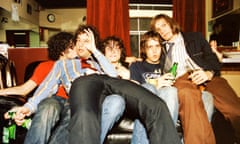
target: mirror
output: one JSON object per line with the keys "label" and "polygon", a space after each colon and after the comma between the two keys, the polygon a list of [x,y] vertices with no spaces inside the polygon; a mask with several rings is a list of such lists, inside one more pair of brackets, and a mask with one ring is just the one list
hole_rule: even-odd
{"label": "mirror", "polygon": [[209,25],[210,31],[213,32],[213,27],[216,23],[221,25],[222,27],[218,35],[219,36],[219,40],[221,44],[219,45],[228,46],[232,46],[232,43],[235,42],[239,41],[240,37],[240,9],[238,9],[234,11],[221,17],[220,17],[213,21],[210,21],[208,25]]}

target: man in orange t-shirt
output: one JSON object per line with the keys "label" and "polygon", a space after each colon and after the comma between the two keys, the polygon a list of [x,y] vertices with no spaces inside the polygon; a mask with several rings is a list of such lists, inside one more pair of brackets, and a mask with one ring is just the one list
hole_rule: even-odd
{"label": "man in orange t-shirt", "polygon": [[[52,68],[55,62],[56,61],[48,60],[50,61],[41,62],[36,68],[31,78],[29,79],[33,81],[38,85],[41,83],[50,71]],[[63,87],[64,86],[60,86],[56,95],[66,99],[67,97],[68,99],[68,97]]]}
{"label": "man in orange t-shirt", "polygon": [[[0,90],[0,95],[21,95],[26,97],[32,91],[38,86],[39,86],[51,70],[54,65],[55,61],[63,59],[71,59],[77,56],[72,39],[73,39],[73,35],[69,33],[65,32],[60,32],[49,39],[48,44],[48,56],[50,60],[40,63],[35,69],[33,74],[30,79],[23,84],[19,86],[3,89]],[[40,141],[49,141],[50,136],[55,134],[52,134],[52,129],[57,123],[60,118],[62,122],[63,121],[70,118],[65,115],[70,115],[70,111],[68,105],[67,99],[68,97],[66,93],[64,87],[60,86],[57,93],[53,96],[41,102],[38,106],[38,112],[34,116],[32,120],[32,125],[28,131],[25,139],[25,143],[29,141],[28,138],[32,139],[33,138],[40,143]],[[9,118],[8,114],[5,112],[5,119]],[[40,120],[42,124],[46,124],[43,126],[38,125]],[[42,127],[41,129],[34,127],[36,126]],[[58,42],[58,47],[54,46]],[[38,138],[34,137],[37,133]],[[60,125],[58,129],[63,128]],[[43,117],[46,119],[39,119]]]}

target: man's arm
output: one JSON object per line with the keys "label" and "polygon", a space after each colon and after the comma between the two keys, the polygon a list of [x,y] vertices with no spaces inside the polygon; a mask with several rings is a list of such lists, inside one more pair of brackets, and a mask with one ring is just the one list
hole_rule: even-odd
{"label": "man's arm", "polygon": [[220,71],[221,65],[218,60],[217,55],[216,57],[215,53],[213,53],[209,43],[208,42],[203,36],[201,33],[197,36],[199,36],[199,40],[201,43],[202,50],[204,54],[204,58],[206,63],[204,66],[204,69],[208,70],[212,70],[216,72],[217,74]]}
{"label": "man's arm", "polygon": [[34,81],[30,79],[31,80],[29,80],[23,84],[18,86],[8,88],[4,89],[1,89],[0,91],[0,95],[18,95],[25,96],[31,92],[37,85]]}
{"label": "man's arm", "polygon": [[44,80],[39,86],[35,92],[34,93],[33,97],[30,98],[26,104],[24,104],[24,108],[25,107],[29,109],[31,113],[34,113],[37,109],[38,104],[44,99],[51,96],[55,93],[56,93],[58,88],[58,84],[60,83],[61,69],[61,63],[57,61],[53,68]]}
{"label": "man's arm", "polygon": [[96,47],[94,34],[93,33],[91,30],[87,30],[85,31],[89,37],[89,45],[87,47],[88,50],[91,51],[91,52],[98,61],[98,62],[100,65],[104,73],[112,77],[116,77],[118,76],[117,72],[114,67],[106,58]]}
{"label": "man's arm", "polygon": [[107,59],[99,50],[96,49],[92,51],[92,52],[94,56],[98,61],[101,67],[105,74],[106,74],[112,77],[116,77],[118,76],[117,72],[114,67]]}

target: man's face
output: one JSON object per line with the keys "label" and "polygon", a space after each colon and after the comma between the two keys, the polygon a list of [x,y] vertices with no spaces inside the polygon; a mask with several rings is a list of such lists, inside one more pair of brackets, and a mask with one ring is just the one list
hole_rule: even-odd
{"label": "man's face", "polygon": [[163,19],[160,19],[156,20],[155,25],[155,29],[161,36],[164,40],[168,41],[172,39],[174,35],[170,26],[166,21],[166,20],[162,18]]}
{"label": "man's face", "polygon": [[73,43],[72,40],[69,45],[65,51],[64,50],[63,56],[67,59],[72,59],[76,57],[77,57],[76,48]]}
{"label": "man's face", "polygon": [[76,47],[75,45],[76,49],[75,47],[78,56],[82,58],[85,58],[86,59],[90,57],[91,55],[91,53],[88,49],[88,48],[91,44],[90,43],[89,38],[86,33],[81,33],[77,36],[76,43]]}
{"label": "man's face", "polygon": [[146,61],[149,63],[154,64],[158,64],[160,60],[161,51],[161,47],[159,41],[156,39],[149,39],[146,43],[146,49],[145,47],[146,54],[146,58],[147,56]]}
{"label": "man's face", "polygon": [[111,45],[106,46],[105,51],[105,55],[108,60],[113,63],[119,62],[121,55],[121,49],[118,45],[114,44],[113,45],[109,46]]}

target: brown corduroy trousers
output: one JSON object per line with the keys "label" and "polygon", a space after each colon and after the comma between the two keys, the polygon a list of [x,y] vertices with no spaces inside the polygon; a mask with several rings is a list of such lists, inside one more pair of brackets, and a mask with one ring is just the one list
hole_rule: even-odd
{"label": "brown corduroy trousers", "polygon": [[178,78],[176,81],[174,85],[176,86],[178,90],[179,106],[179,114],[182,125],[184,138],[184,143],[187,144],[215,144],[216,142],[213,130],[207,116],[207,114],[204,108],[201,91],[199,89],[196,85],[192,83],[192,81],[188,79],[188,75],[187,74]]}
{"label": "brown corduroy trousers", "polygon": [[[201,92],[198,87],[189,80],[187,74],[184,75],[176,80],[175,85],[178,89],[179,102],[180,106],[179,113],[182,125],[183,125],[184,136],[184,140],[185,144],[212,144],[216,143],[215,140],[212,128],[207,118],[206,110],[205,112],[203,104],[201,97]],[[214,104],[215,108],[219,110],[223,114],[225,118],[231,122],[233,129],[234,127],[236,137],[240,140],[240,99],[225,79],[221,77],[214,77],[211,81],[207,82],[206,87],[205,85],[205,90],[211,92],[214,98]]]}

